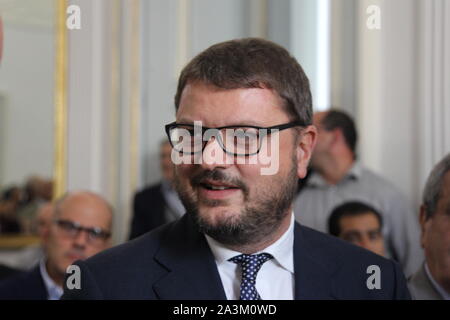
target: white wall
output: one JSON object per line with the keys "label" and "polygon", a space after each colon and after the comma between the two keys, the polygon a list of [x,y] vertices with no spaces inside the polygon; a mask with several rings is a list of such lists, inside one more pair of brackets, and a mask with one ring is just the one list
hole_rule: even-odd
{"label": "white wall", "polygon": [[[113,224],[113,237],[115,243],[122,242],[127,235],[131,193],[130,188],[131,184],[130,125],[129,113],[131,109],[130,100],[130,63],[130,56],[124,56],[130,48],[130,43],[123,39],[130,39],[130,31],[123,26],[131,23],[127,10],[123,10],[120,1],[105,1],[73,0],[69,3],[80,6],[82,17],[81,30],[68,31],[69,53],[67,153],[67,191],[83,189],[94,191],[105,197],[115,209]],[[122,72],[123,67],[128,72]],[[122,59],[128,59],[125,63]]]}
{"label": "white wall", "polygon": [[178,44],[177,40],[178,20],[178,1],[173,0],[167,1],[152,0],[142,2],[142,57],[142,96],[141,141],[142,155],[141,159],[142,177],[139,188],[148,183],[154,183],[160,179],[159,160],[159,143],[165,136],[164,125],[175,120],[174,98],[177,80],[177,56]]}
{"label": "white wall", "polygon": [[[357,110],[361,137],[360,146],[362,159],[368,166],[388,178],[410,198],[414,204],[419,205],[424,182],[434,164],[446,153],[450,152],[450,135],[448,130],[450,122],[450,99],[448,93],[450,87],[449,74],[450,56],[448,49],[450,45],[450,30],[448,22],[450,18],[450,5],[446,0],[412,1],[407,0],[389,1],[384,0],[366,1],[358,2],[358,75],[357,83],[359,84]],[[381,10],[381,30],[368,30],[365,26],[367,16],[365,10],[369,4],[378,4]]]}
{"label": "white wall", "polygon": [[[142,179],[139,187],[156,182],[161,178],[159,167],[159,142],[165,138],[164,125],[175,120],[174,96],[180,69],[195,55],[214,43],[247,36],[249,29],[244,13],[249,11],[246,3],[240,0],[225,1],[217,0],[171,0],[167,1],[155,0],[142,1],[143,32],[142,37],[142,87],[142,113],[141,130],[142,152],[141,157]],[[180,51],[187,53],[183,56],[177,55]]]}
{"label": "white wall", "polygon": [[[291,36],[293,25],[290,24],[291,0],[230,0],[226,1],[220,0],[144,0],[142,4],[143,31],[142,36],[142,79],[141,164],[142,179],[139,187],[156,182],[161,178],[159,167],[159,142],[165,138],[164,125],[175,120],[174,98],[179,72],[184,65],[193,57],[211,45],[222,41],[251,36],[265,37],[290,49],[292,40]],[[315,65],[314,52],[310,50],[309,45],[307,50],[300,51],[307,56],[303,62],[307,69],[313,69]],[[303,41],[306,45],[310,38]],[[311,0],[307,4],[312,4]],[[303,16],[308,16],[308,12]]]}

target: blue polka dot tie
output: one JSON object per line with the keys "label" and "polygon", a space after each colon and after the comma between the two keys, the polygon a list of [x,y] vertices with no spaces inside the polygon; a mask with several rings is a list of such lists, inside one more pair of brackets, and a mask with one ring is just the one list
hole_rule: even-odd
{"label": "blue polka dot tie", "polygon": [[240,265],[242,269],[242,277],[240,289],[240,300],[261,300],[261,298],[257,291],[255,286],[257,274],[261,267],[263,263],[273,258],[273,256],[269,254],[264,253],[253,255],[241,254],[228,260]]}

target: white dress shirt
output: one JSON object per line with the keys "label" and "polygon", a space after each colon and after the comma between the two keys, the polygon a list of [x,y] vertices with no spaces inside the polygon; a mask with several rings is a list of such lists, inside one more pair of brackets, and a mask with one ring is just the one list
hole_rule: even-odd
{"label": "white dress shirt", "polygon": [[61,297],[63,293],[63,289],[54,282],[50,277],[46,269],[46,261],[45,259],[41,259],[40,264],[40,272],[45,286],[47,290],[48,296],[48,300],[59,300]]}
{"label": "white dress shirt", "polygon": [[[290,224],[288,230],[274,243],[268,247],[256,253],[268,253],[272,255],[274,259],[269,260],[263,264],[257,275],[256,282],[256,288],[262,300],[293,300],[294,296],[294,285],[295,281],[294,272],[293,247],[294,241],[294,215],[292,214]],[[226,296],[228,300],[238,300],[240,295],[240,286],[242,273],[241,268],[238,264],[227,260],[242,253],[231,250],[227,248],[207,235],[205,235],[207,241],[215,258],[219,273]]]}

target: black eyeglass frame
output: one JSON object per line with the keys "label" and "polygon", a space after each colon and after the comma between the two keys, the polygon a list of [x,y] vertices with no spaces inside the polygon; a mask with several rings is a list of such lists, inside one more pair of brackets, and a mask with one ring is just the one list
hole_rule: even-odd
{"label": "black eyeglass frame", "polygon": [[63,228],[64,223],[67,227],[70,223],[72,229],[75,231],[77,236],[81,231],[85,231],[92,239],[92,236],[96,237],[101,240],[106,240],[110,238],[111,236],[111,232],[106,231],[98,227],[90,228],[84,227],[82,226],[77,222],[72,221],[63,219],[55,219],[52,221],[60,227]]}
{"label": "black eyeglass frame", "polygon": [[[219,127],[215,128],[205,127],[202,126],[202,138],[207,130],[218,130],[219,132],[224,129],[249,128],[257,129],[258,131],[265,130],[264,136],[270,135],[272,132],[272,130],[276,130],[280,131],[298,126],[302,127],[306,126],[300,121],[294,121],[284,124],[276,125],[269,127],[262,127],[250,125],[235,125]],[[176,123],[176,121],[169,124],[165,125],[165,130],[168,138],[171,145],[177,152],[189,155],[195,155],[193,154],[203,153],[204,150],[209,140],[205,141],[202,140],[203,145],[201,151],[190,152],[186,152],[182,151],[176,149],[170,136],[170,132],[173,128],[177,128],[179,126],[190,127],[194,129],[195,125],[192,124]],[[259,140],[258,150],[256,152],[249,154],[239,154],[227,151],[225,147],[220,134],[219,134],[217,139],[220,146],[224,152],[233,156],[250,156],[258,154],[261,148],[262,144],[262,136]]]}

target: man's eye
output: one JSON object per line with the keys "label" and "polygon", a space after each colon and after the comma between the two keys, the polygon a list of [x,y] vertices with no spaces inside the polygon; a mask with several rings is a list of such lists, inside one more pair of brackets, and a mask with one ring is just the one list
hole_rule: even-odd
{"label": "man's eye", "polygon": [[351,233],[349,234],[345,234],[341,237],[345,240],[353,243],[356,243],[360,241],[360,238],[358,234]]}
{"label": "man's eye", "polygon": [[379,239],[381,235],[380,231],[372,231],[371,233],[370,231],[368,235],[370,240],[375,240]]}
{"label": "man's eye", "polygon": [[89,236],[92,238],[101,238],[102,235],[101,232],[98,232],[94,230],[90,230],[89,232]]}
{"label": "man's eye", "polygon": [[233,131],[231,131],[227,134],[234,136],[232,137],[236,140],[242,140],[242,141],[246,140],[250,140],[250,141],[254,140],[258,138],[258,132],[257,130],[253,130],[237,129]]}
{"label": "man's eye", "polygon": [[66,230],[71,231],[76,229],[76,226],[73,224],[66,222],[64,223],[62,223],[60,224],[62,228]]}

